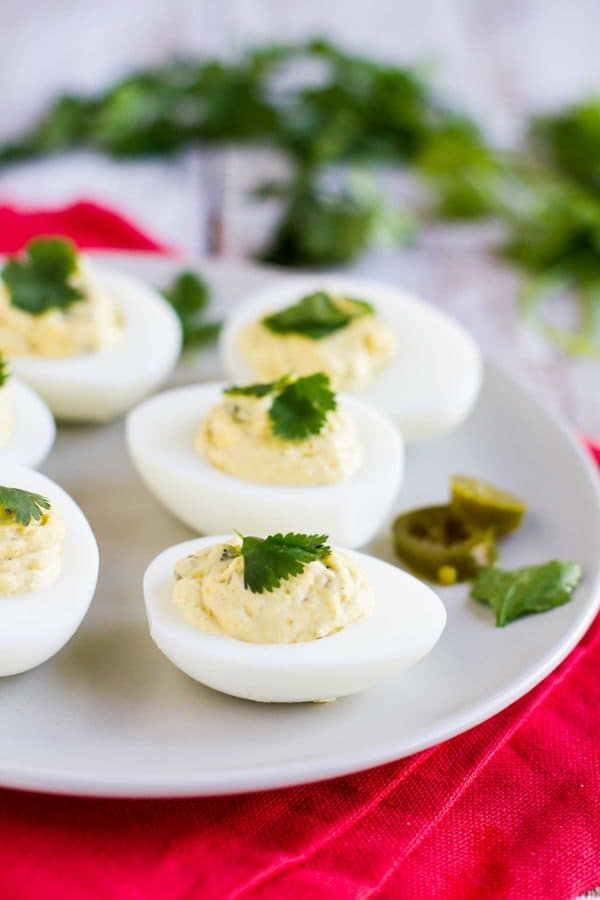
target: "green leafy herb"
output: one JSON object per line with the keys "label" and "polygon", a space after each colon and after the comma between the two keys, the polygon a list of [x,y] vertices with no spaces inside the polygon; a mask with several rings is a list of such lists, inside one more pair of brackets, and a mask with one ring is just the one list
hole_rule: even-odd
{"label": "green leafy herb", "polygon": [[498,212],[497,198],[503,169],[503,165],[498,155],[491,151],[473,124],[466,119],[457,119],[446,124],[429,136],[417,161],[417,168],[432,188],[437,214],[449,219],[472,219]]}
{"label": "green leafy herb", "polygon": [[[201,140],[273,143],[303,165],[314,166],[341,159],[412,159],[429,131],[446,115],[429,90],[428,82],[418,70],[387,65],[345,52],[322,40],[292,45],[270,45],[247,52],[235,60],[171,60],[158,68],[135,71],[96,96],[63,96],[54,103],[33,129],[0,149],[0,160],[8,161],[78,146],[93,146],[117,156],[172,153]],[[282,89],[272,82],[284,66],[301,66],[308,59],[325,69],[318,85],[312,76],[295,78],[294,87]]]}
{"label": "green leafy herb", "polygon": [[283,210],[271,240],[261,256],[264,261],[293,266],[317,266],[346,263],[356,258],[365,247],[373,243],[384,245],[404,243],[415,234],[415,221],[411,214],[384,201],[370,176],[354,170],[347,172],[325,170],[317,172],[300,168],[293,179],[285,185],[267,183],[258,188],[254,195],[261,199],[275,198],[283,203]]}
{"label": "green leafy herb", "polygon": [[[502,220],[508,233],[507,256],[537,282],[523,305],[529,322],[564,352],[600,356],[600,268],[598,246],[600,194],[600,98],[596,96],[530,123],[528,144],[509,153],[490,146],[475,122],[441,102],[424,67],[400,67],[348,52],[322,39],[294,44],[268,45],[247,51],[235,59],[173,59],[159,67],[132,72],[94,96],[60,96],[29,131],[0,146],[0,164],[79,147],[91,147],[119,157],[139,157],[151,154],[171,155],[198,144],[268,145],[283,156],[291,174],[286,184],[262,185],[253,194],[279,203],[279,219],[260,257],[283,266],[322,266],[350,262],[375,241],[401,243],[413,238],[415,216],[383,194],[365,167],[383,164],[411,168],[431,189],[430,213],[441,218],[461,219],[492,215]],[[548,275],[569,278],[569,290],[582,322],[573,334],[544,325],[539,314]],[[69,291],[55,290],[44,276],[35,286],[13,265],[15,288],[29,312],[73,301]],[[182,317],[186,347],[213,340],[219,327],[185,302]],[[40,300],[40,282],[55,300]]]}
{"label": "green leafy herb", "polygon": [[322,430],[329,412],[337,408],[336,394],[331,390],[329,377],[323,373],[316,373],[299,379],[288,384],[274,399],[269,412],[273,430],[276,435],[285,440],[302,440],[311,435],[317,434]]}
{"label": "green leafy herb", "polygon": [[361,300],[346,298],[339,300],[325,291],[319,291],[306,296],[296,303],[263,319],[263,324],[271,331],[278,334],[287,334],[292,333],[316,340],[323,338],[345,327],[356,318],[374,313],[373,305]]}
{"label": "green leafy herb", "polygon": [[473,598],[490,606],[494,612],[497,626],[502,627],[521,616],[532,613],[542,612],[564,604],[570,600],[573,592],[581,577],[581,568],[575,562],[554,560],[545,564],[527,567],[513,571],[504,571],[494,567],[483,570],[476,579],[471,592]]}
{"label": "green leafy herb", "polygon": [[205,315],[210,299],[210,291],[205,281],[193,271],[184,271],[178,275],[164,294],[179,317],[182,327],[184,348],[198,347],[213,342],[217,337],[221,328],[221,322],[205,322]]}
{"label": "green leafy herb", "polygon": [[[600,201],[575,186],[536,176],[522,187],[521,196],[527,199],[507,214],[511,227],[503,252],[508,259],[520,266],[526,275],[521,298],[521,309],[527,322],[558,348],[571,354],[600,357],[600,335],[598,329],[600,302]],[[546,304],[559,292],[570,298],[578,316],[578,325],[573,329],[560,328],[546,323],[542,313]]]}
{"label": "green leafy herb", "polygon": [[244,583],[246,588],[255,593],[270,592],[276,589],[282,582],[300,574],[308,563],[328,556],[331,552],[326,535],[310,535],[289,533],[272,535],[266,538],[242,536],[241,554],[244,559]]}
{"label": "green leafy herb", "polygon": [[[339,185],[322,184],[321,170],[338,162],[360,164],[374,160],[412,162],[425,140],[447,115],[432,94],[422,71],[378,63],[318,40],[292,45],[270,45],[244,53],[237,60],[171,60],[160,67],[133,72],[95,96],[60,96],[29,132],[0,146],[0,164],[77,147],[93,147],[121,158],[174,153],[200,142],[251,144],[263,142],[285,154],[293,170],[283,213],[265,256],[286,265],[308,264],[315,265],[351,260],[373,239],[387,214],[379,197],[367,196],[342,177]],[[315,65],[323,70],[318,85],[311,73],[307,81],[302,70],[310,73]],[[405,227],[394,229],[403,240]],[[297,68],[290,80],[287,70]]]}
{"label": "green leafy herb", "polygon": [[226,388],[223,393],[227,395],[250,396],[260,398],[275,394],[274,399],[269,410],[269,416],[273,432],[279,437],[285,440],[301,440],[312,434],[319,434],[326,420],[328,412],[335,410],[337,406],[335,393],[331,390],[329,376],[324,373],[317,373],[294,380],[287,374],[275,381]]}
{"label": "green leafy herb", "polygon": [[529,134],[534,149],[546,162],[555,167],[564,175],[592,191],[597,197],[600,193],[600,97],[597,95],[591,98],[552,115],[536,117],[531,124]]}
{"label": "green leafy herb", "polygon": [[504,250],[506,256],[533,275],[553,273],[569,277],[579,284],[600,282],[600,202],[577,189],[564,184],[550,183],[539,179],[528,184],[530,199],[523,207],[510,213],[511,232]]}
{"label": "green leafy herb", "polygon": [[57,98],[54,103],[43,115],[31,132],[14,141],[10,141],[0,149],[0,161],[6,164],[23,160],[43,154],[56,153],[83,144],[90,105],[88,99],[69,95]]}
{"label": "green leafy herb", "polygon": [[82,291],[71,284],[70,280],[77,270],[77,253],[75,247],[69,240],[57,237],[33,239],[26,247],[24,259],[12,258],[8,260],[2,271],[2,277],[7,288],[13,305],[31,314],[38,315],[52,308],[66,308],[83,297]]}
{"label": "green leafy herb", "polygon": [[0,387],[4,386],[10,376],[10,373],[6,362],[2,354],[0,352]]}
{"label": "green leafy herb", "polygon": [[253,396],[259,398],[265,397],[272,393],[277,392],[283,389],[290,379],[290,375],[286,375],[275,381],[264,383],[256,383],[243,386],[234,385],[228,388],[224,389],[223,394],[228,395]]}
{"label": "green leafy herb", "polygon": [[15,488],[0,486],[0,506],[10,515],[14,516],[16,522],[26,526],[32,520],[39,521],[46,511],[50,509],[50,502],[44,497],[38,494]]}

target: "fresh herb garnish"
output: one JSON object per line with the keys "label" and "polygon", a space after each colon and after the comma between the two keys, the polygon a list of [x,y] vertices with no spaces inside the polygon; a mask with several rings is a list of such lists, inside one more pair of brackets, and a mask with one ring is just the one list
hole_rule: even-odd
{"label": "fresh herb garnish", "polygon": [[324,338],[350,324],[354,319],[375,313],[373,306],[365,301],[352,298],[344,298],[342,302],[325,291],[318,291],[302,298],[296,303],[262,319],[263,324],[271,331],[278,334],[297,334],[316,340]]}
{"label": "fresh herb garnish", "polygon": [[241,386],[234,385],[223,390],[224,395],[252,396],[259,398],[265,397],[272,393],[277,392],[283,389],[290,379],[290,375],[285,375],[273,382],[257,383]]}
{"label": "fresh herb garnish", "polygon": [[581,577],[581,567],[573,562],[555,560],[544,564],[522,568],[514,571],[504,571],[494,567],[483,570],[476,579],[471,592],[473,598],[490,606],[494,612],[497,627],[502,627],[523,615],[546,611],[568,602]]}
{"label": "fresh herb garnish", "polygon": [[197,347],[213,342],[217,337],[221,328],[221,322],[205,320],[205,315],[210,299],[210,290],[205,281],[193,271],[184,271],[177,276],[164,294],[178,316],[182,327],[184,348]]}
{"label": "fresh herb garnish", "polygon": [[244,386],[233,386],[224,390],[225,395],[251,396],[260,398],[275,394],[274,398],[268,413],[273,432],[283,440],[296,441],[321,432],[328,413],[338,408],[335,393],[331,390],[329,376],[322,372],[292,380],[289,374],[273,382],[251,384]]}
{"label": "fresh herb garnish", "polygon": [[244,586],[254,593],[271,592],[280,586],[281,582],[300,574],[308,563],[328,556],[331,552],[326,535],[312,535],[290,533],[272,535],[266,538],[242,536],[242,544],[239,551],[244,559]]}
{"label": "fresh herb garnish", "polygon": [[16,522],[26,526],[32,520],[39,521],[46,511],[50,509],[51,504],[46,498],[38,494],[15,488],[0,486],[0,506],[10,515],[14,516]]}
{"label": "fresh herb garnish", "polygon": [[84,296],[81,290],[71,284],[70,280],[77,270],[77,253],[73,244],[67,239],[53,237],[33,239],[26,247],[24,259],[10,258],[2,269],[2,277],[7,288],[13,305],[33,315],[38,315],[52,308],[66,308]]}
{"label": "fresh herb garnish", "polygon": [[319,434],[327,418],[327,414],[337,408],[335,396],[329,385],[329,376],[322,372],[313,374],[289,383],[273,400],[269,414],[274,434],[287,441],[300,441],[312,434]]}
{"label": "fresh herb garnish", "polygon": [[335,410],[337,406],[335,394],[331,389],[329,377],[324,373],[315,373],[287,384],[275,398],[269,411],[269,415],[274,433],[284,440],[301,440],[309,436],[320,433],[325,423],[328,413]]}

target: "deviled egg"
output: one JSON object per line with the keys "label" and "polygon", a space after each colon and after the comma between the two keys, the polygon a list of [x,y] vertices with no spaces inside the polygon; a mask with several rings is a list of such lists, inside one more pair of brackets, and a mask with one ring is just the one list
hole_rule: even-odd
{"label": "deviled egg", "polygon": [[288,376],[276,382],[232,387],[221,383],[181,388],[160,394],[144,402],[128,415],[126,436],[129,452],[138,472],[152,493],[177,517],[199,533],[221,533],[233,519],[244,532],[264,535],[287,527],[306,532],[325,530],[335,542],[353,547],[364,544],[373,537],[388,514],[400,486],[403,470],[403,441],[396,427],[377,411],[355,399],[335,396],[323,372],[297,379]]}
{"label": "deviled egg", "polygon": [[152,638],[164,654],[187,675],[223,693],[250,700],[268,702],[326,701],[364,690],[417,662],[432,649],[444,629],[446,613],[436,593],[412,576],[384,562],[364,554],[330,547],[324,535],[285,534],[266,537],[216,536],[186,542],[165,550],[149,565],[144,578],[145,603]]}
{"label": "deviled egg", "polygon": [[235,381],[274,380],[291,371],[300,376],[319,369],[330,375],[334,389],[353,392],[391,417],[408,441],[420,441],[444,432],[463,422],[478,396],[483,368],[477,345],[462,326],[434,307],[398,289],[380,284],[338,276],[316,276],[308,278],[288,278],[254,294],[231,311],[221,335],[220,349],[225,372]]}
{"label": "deviled egg", "polygon": [[22,256],[9,259],[3,267],[0,288],[0,349],[10,360],[11,368],[43,397],[59,419],[78,421],[106,421],[120,415],[164,381],[176,363],[181,348],[181,328],[177,317],[169,305],[156,291],[132,278],[91,262],[63,238],[41,238],[30,242]]}
{"label": "deviled egg", "polygon": [[54,443],[55,435],[55,428],[53,416],[43,400],[27,385],[11,376],[0,353],[0,462],[15,462],[23,465],[35,467],[45,459]]}
{"label": "deviled egg", "polygon": [[40,473],[13,464],[2,464],[2,484],[0,488],[0,676],[15,675],[37,666],[58,652],[71,638],[81,623],[94,594],[98,575],[98,549],[92,530],[80,509],[64,490]]}

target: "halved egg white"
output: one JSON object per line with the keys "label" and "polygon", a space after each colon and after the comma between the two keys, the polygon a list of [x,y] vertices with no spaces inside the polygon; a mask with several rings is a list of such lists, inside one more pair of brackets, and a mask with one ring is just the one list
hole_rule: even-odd
{"label": "halved egg white", "polygon": [[191,540],[167,549],[154,559],[144,575],[144,594],[151,636],[159,648],[175,665],[192,678],[221,692],[245,699],[266,702],[297,702],[329,700],[362,691],[414,664],[431,650],[441,635],[446,621],[445,609],[438,597],[430,588],[402,570],[375,558],[355,551],[342,550],[364,574],[374,588],[375,604],[374,615],[318,640],[289,644],[255,644],[216,634],[208,634],[187,623],[171,598],[175,561],[214,543],[232,542],[232,535]]}
{"label": "halved egg white", "polygon": [[369,301],[375,306],[376,314],[395,331],[396,348],[393,356],[378,375],[356,395],[389,416],[400,428],[407,442],[415,442],[431,438],[458,425],[466,418],[478,396],[482,377],[482,361],[477,345],[468,332],[448,315],[402,290],[376,282],[328,275],[284,279],[251,295],[231,312],[221,333],[220,352],[226,373],[236,384],[260,380],[244,359],[237,346],[237,336],[241,330],[269,313],[290,305],[309,293],[320,290]]}
{"label": "halved egg white", "polygon": [[41,464],[49,453],[54,443],[56,430],[53,416],[43,399],[32,389],[17,378],[11,377],[4,388],[12,419],[12,426],[8,439],[0,448],[0,464],[9,463],[16,463],[24,466],[35,467]]}
{"label": "halved egg white", "polygon": [[125,331],[117,344],[105,350],[59,358],[33,357],[16,357],[10,360],[11,369],[43,397],[57,418],[64,421],[97,422],[107,421],[119,416],[165,381],[177,362],[181,347],[181,327],[176,314],[156,290],[132,277],[93,263],[93,274],[100,287],[118,303],[125,316]]}
{"label": "halved egg white", "polygon": [[208,534],[223,533],[233,520],[242,533],[262,536],[281,531],[296,531],[306,533],[327,533],[333,542],[353,547],[364,545],[375,535],[391,508],[401,483],[404,456],[402,439],[397,429],[382,415],[354,398],[338,396],[339,406],[355,419],[363,449],[363,461],[358,471],[348,479],[331,485],[289,487],[248,482],[218,470],[194,449],[194,435],[210,408],[222,400],[223,382],[167,391],[147,400],[130,413],[127,420],[126,439],[132,461],[149,490],[179,519],[198,532]]}
{"label": "halved egg white", "polygon": [[70,496],[53,481],[39,473],[13,464],[3,463],[0,467],[0,479],[2,484],[38,493],[46,497],[66,524],[67,532],[64,543],[61,570],[58,580],[46,588],[21,594],[0,595],[0,676],[14,675],[28,670],[42,663],[57,653],[71,638],[79,626],[88,609],[95,591],[98,576],[99,556],[95,537],[84,515]]}

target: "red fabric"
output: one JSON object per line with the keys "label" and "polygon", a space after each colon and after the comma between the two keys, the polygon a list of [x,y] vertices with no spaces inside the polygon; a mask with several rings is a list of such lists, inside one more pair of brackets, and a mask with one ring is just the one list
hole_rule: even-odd
{"label": "red fabric", "polygon": [[[536,689],[491,720],[461,736],[395,764],[317,785],[231,798],[166,801],[106,801],[58,798],[7,791],[0,792],[0,896],[5,900],[184,900],[244,897],[295,900],[318,898],[402,898],[406,900],[564,900],[600,883],[600,624],[598,620],[568,659]],[[57,226],[83,246],[116,246],[117,234],[124,249],[148,249],[158,246],[118,217],[91,204],[77,204],[68,210],[26,216],[6,207],[0,208],[0,250],[13,250],[37,228],[46,233]]]}
{"label": "red fabric", "polygon": [[588,439],[584,439],[591,453],[595,459],[600,467],[600,441],[593,441]]}
{"label": "red fabric", "polygon": [[16,253],[32,238],[41,235],[63,235],[69,237],[82,249],[124,249],[135,251],[170,252],[168,248],[141,231],[136,226],[121,215],[90,201],[80,201],[63,208],[28,209],[7,205],[0,205],[0,253]]}

